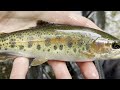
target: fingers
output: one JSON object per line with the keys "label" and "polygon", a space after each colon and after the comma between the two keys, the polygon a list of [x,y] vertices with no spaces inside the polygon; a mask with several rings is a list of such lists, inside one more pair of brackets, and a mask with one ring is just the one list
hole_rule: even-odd
{"label": "fingers", "polygon": [[[52,66],[54,72],[56,77],[56,79],[72,79],[72,78],[69,72],[65,63],[66,62],[54,61],[48,61],[49,65]],[[77,63],[81,70],[82,74],[83,74],[84,78],[89,79],[99,79],[99,76],[95,66],[93,63],[94,62],[85,62],[83,63],[82,61],[81,63]]]}
{"label": "fingers", "polygon": [[99,76],[96,68],[94,64],[92,63],[94,62],[80,62],[82,63],[77,63],[80,68],[81,71],[84,77],[84,78],[89,79],[99,79]]}
{"label": "fingers", "polygon": [[52,67],[56,77],[56,79],[72,79],[72,78],[68,70],[65,62],[57,61],[48,61],[49,65]]}
{"label": "fingers", "polygon": [[19,57],[20,58],[16,58],[13,63],[12,71],[11,72],[10,79],[25,79],[25,77],[29,67],[29,60],[27,58]]}

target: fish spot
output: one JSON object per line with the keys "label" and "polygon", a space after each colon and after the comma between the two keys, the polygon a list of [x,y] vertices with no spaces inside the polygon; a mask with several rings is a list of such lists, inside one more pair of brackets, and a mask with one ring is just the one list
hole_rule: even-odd
{"label": "fish spot", "polygon": [[58,49],[57,48],[56,44],[55,46],[54,44],[54,50]]}
{"label": "fish spot", "polygon": [[10,39],[10,41],[16,41],[16,39]]}
{"label": "fish spot", "polygon": [[60,40],[61,38],[61,36],[56,36],[56,39]]}
{"label": "fish spot", "polygon": [[2,46],[0,43],[0,50]]}
{"label": "fish spot", "polygon": [[70,49],[71,48],[73,44],[72,39],[69,35],[66,39],[67,43],[67,45]]}
{"label": "fish spot", "polygon": [[66,52],[69,53],[69,51]]}
{"label": "fish spot", "polygon": [[28,48],[31,48],[33,44],[33,42],[32,41],[28,41]]}
{"label": "fish spot", "polygon": [[23,37],[21,33],[19,33],[18,35],[17,33],[17,38],[21,39]]}
{"label": "fish spot", "polygon": [[19,49],[21,50],[25,48],[24,47],[23,45],[19,45]]}
{"label": "fish spot", "polygon": [[80,53],[81,50],[79,48],[78,52]]}
{"label": "fish spot", "polygon": [[63,49],[63,45],[60,45],[59,48],[61,51]]}
{"label": "fish spot", "polygon": [[89,50],[89,44],[86,44],[86,50]]}
{"label": "fish spot", "polygon": [[50,52],[50,49],[48,49],[48,52]]}
{"label": "fish spot", "polygon": [[3,42],[4,42],[3,38],[2,41]]}
{"label": "fish spot", "polygon": [[85,49],[85,47],[82,47],[83,52]]}
{"label": "fish spot", "polygon": [[10,45],[11,48],[14,48],[16,46],[14,45]]}
{"label": "fish spot", "polygon": [[5,42],[6,40],[7,39],[3,39],[2,42]]}
{"label": "fish spot", "polygon": [[77,42],[74,43],[77,44]]}
{"label": "fish spot", "polygon": [[12,41],[11,44],[14,45],[17,43],[14,41]]}
{"label": "fish spot", "polygon": [[71,48],[73,44],[72,42],[68,42],[67,44],[69,48]]}
{"label": "fish spot", "polygon": [[51,39],[50,38],[46,38],[45,41],[45,46],[47,46],[47,47],[51,45]]}
{"label": "fish spot", "polygon": [[37,49],[40,50],[41,49],[41,45],[37,45]]}
{"label": "fish spot", "polygon": [[73,50],[76,54],[76,50],[77,51],[75,47]]}
{"label": "fish spot", "polygon": [[10,44],[11,44],[11,48],[15,47],[16,43],[16,40],[14,39],[10,39],[9,45]]}
{"label": "fish spot", "polygon": [[7,50],[7,48],[4,49]]}
{"label": "fish spot", "polygon": [[82,46],[84,43],[84,41],[82,40],[78,40],[77,43],[78,46]]}

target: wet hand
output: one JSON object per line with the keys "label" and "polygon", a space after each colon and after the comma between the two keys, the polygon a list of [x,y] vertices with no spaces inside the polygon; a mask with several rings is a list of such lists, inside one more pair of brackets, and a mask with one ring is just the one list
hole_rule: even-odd
{"label": "wet hand", "polygon": [[[39,19],[46,21],[62,24],[68,24],[73,25],[84,26],[93,28],[100,29],[100,28],[96,26],[93,22],[86,18],[81,16],[76,13],[72,12],[61,12],[57,11],[59,12],[41,12],[36,14],[34,14],[38,16],[38,20]],[[29,62],[27,58],[20,57],[16,59],[15,59],[10,77],[12,79],[25,79],[26,74],[28,70]],[[57,60],[55,61],[48,61],[48,63],[53,69],[57,80],[58,79],[70,79],[72,78],[68,70],[65,62],[57,61]],[[77,63],[80,68],[81,71],[83,75],[86,79],[98,79],[99,77],[98,73],[93,62],[84,62],[80,63]],[[28,14],[29,17],[34,17],[34,15],[30,16],[30,14]],[[25,15],[27,16],[27,14]]]}

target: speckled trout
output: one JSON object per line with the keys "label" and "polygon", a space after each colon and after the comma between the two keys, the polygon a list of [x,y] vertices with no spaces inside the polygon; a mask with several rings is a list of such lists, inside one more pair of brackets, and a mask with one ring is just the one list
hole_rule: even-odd
{"label": "speckled trout", "polygon": [[120,58],[120,44],[119,39],[105,32],[104,31],[86,27],[76,26],[68,25],[52,24],[47,22],[41,21],[37,27],[13,32],[0,34],[0,53],[1,55],[8,54],[6,55],[20,56],[30,58],[34,58],[33,62],[30,64],[33,66],[39,65],[47,61],[48,60],[59,60],[64,61],[83,62],[97,60],[107,60],[116,59]]}

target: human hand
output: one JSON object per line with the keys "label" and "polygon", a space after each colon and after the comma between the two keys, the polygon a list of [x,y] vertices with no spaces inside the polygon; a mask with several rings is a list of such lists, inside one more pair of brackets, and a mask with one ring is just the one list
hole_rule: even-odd
{"label": "human hand", "polygon": [[[77,14],[72,12],[63,12],[57,11],[59,12],[35,12],[35,13],[34,15],[32,11],[32,15],[26,13],[26,16],[23,15],[18,12],[15,17],[18,18],[18,17],[22,18],[22,17],[26,18],[25,17],[31,21],[33,19],[30,19],[37,16],[37,18],[34,18],[32,23],[34,22],[38,19],[39,19],[51,22],[62,24],[66,24],[82,26],[90,27],[98,29],[101,29],[98,27],[92,22],[88,19]],[[30,61],[26,58],[21,57],[14,59],[13,67],[11,72],[10,79],[25,79],[26,74],[28,70],[29,62]],[[66,62],[57,61],[58,60],[54,61],[48,61],[48,64],[52,67],[54,72],[57,79],[70,79],[72,78],[69,72],[65,63]],[[86,79],[98,79],[99,77],[98,73],[93,63],[94,62],[84,62],[80,63],[77,63],[80,68],[83,75]],[[34,24],[30,24],[32,25]],[[23,21],[24,23],[24,20]]]}

